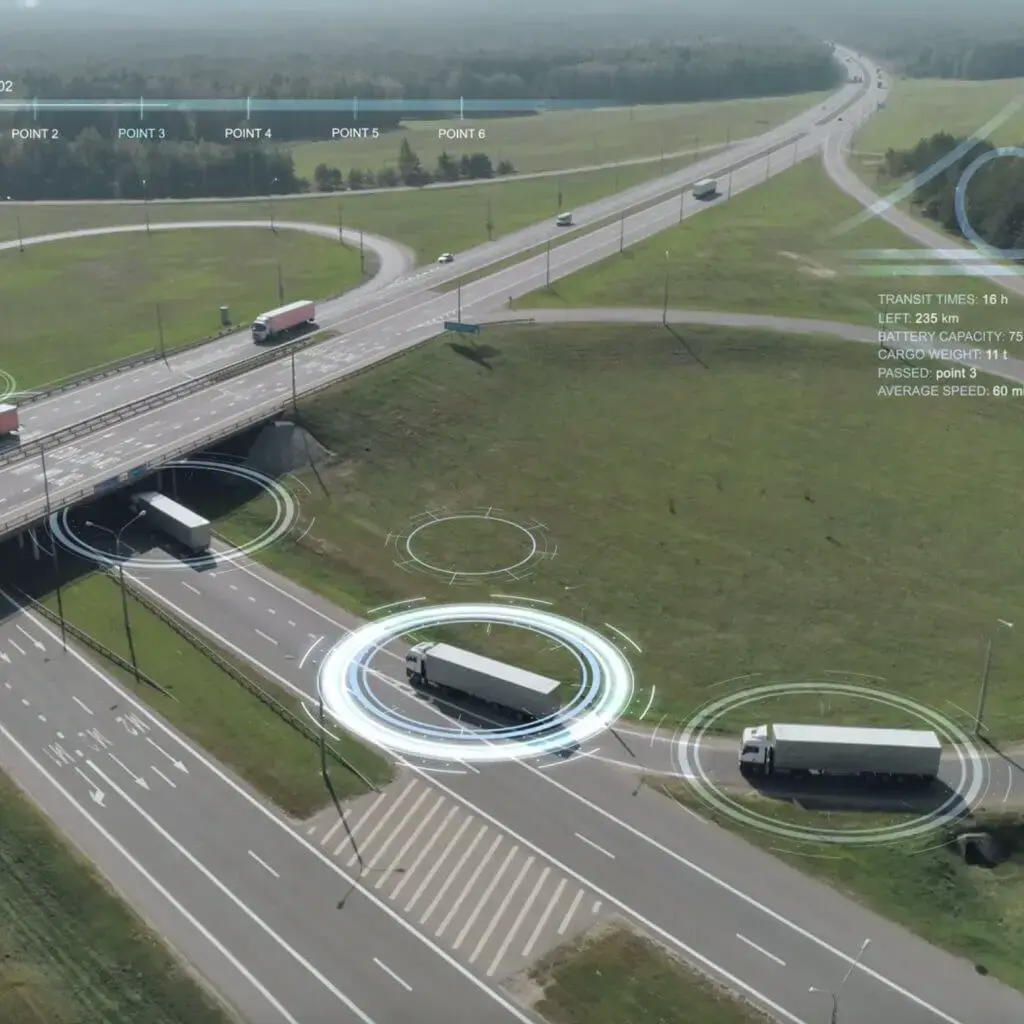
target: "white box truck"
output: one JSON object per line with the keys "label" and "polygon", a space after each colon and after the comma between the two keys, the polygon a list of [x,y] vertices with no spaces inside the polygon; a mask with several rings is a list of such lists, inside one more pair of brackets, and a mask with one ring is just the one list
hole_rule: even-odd
{"label": "white box truck", "polygon": [[786,724],[773,724],[747,728],[743,732],[738,766],[742,774],[769,775],[853,775],[868,778],[886,778],[898,781],[930,781],[938,775],[942,750],[941,741],[934,731]]}
{"label": "white box truck", "polygon": [[196,554],[203,553],[209,549],[212,538],[212,529],[210,521],[158,492],[139,492],[132,497],[132,505],[136,512],[145,512],[146,522],[149,526],[166,534]]}
{"label": "white box truck", "polygon": [[702,199],[711,198],[717,195],[718,183],[716,179],[708,178],[697,182],[693,187],[692,192],[695,198]]}
{"label": "white box truck", "polygon": [[0,440],[18,436],[20,431],[18,411],[16,405],[6,404],[0,404]]}
{"label": "white box truck", "polygon": [[308,300],[301,300],[260,314],[254,321],[251,327],[251,331],[254,342],[264,342],[303,324],[312,323],[316,316],[315,302]]}
{"label": "white box truck", "polygon": [[561,707],[556,693],[560,682],[442,643],[422,643],[411,648],[406,656],[406,672],[408,681],[415,687],[466,696],[499,708],[517,718],[528,721],[543,719],[555,713]]}

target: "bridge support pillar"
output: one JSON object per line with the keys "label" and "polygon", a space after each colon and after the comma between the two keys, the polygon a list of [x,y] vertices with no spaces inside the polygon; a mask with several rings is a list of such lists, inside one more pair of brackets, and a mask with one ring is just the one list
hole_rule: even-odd
{"label": "bridge support pillar", "polygon": [[176,470],[173,468],[169,470],[171,481],[171,492],[173,500],[178,501],[177,474]]}
{"label": "bridge support pillar", "polygon": [[38,562],[40,559],[40,546],[36,532],[36,528],[32,527],[29,532],[32,545],[33,558]]}
{"label": "bridge support pillar", "polygon": [[18,545],[20,549],[24,549],[25,545],[25,536],[24,531],[17,536]]}

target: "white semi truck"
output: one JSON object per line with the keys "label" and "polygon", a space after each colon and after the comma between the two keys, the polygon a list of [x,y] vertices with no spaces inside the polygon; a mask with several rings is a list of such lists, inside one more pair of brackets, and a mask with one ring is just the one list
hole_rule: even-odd
{"label": "white semi truck", "polygon": [[212,528],[210,522],[196,513],[158,492],[152,491],[136,493],[132,498],[132,505],[136,512],[144,512],[149,525],[176,540],[195,554],[203,553],[209,549],[212,537]]}
{"label": "white semi truck", "polygon": [[271,339],[301,325],[313,323],[316,313],[315,302],[308,300],[301,300],[260,314],[252,323],[251,331],[254,342],[260,343]]}
{"label": "white semi truck", "polygon": [[799,777],[814,775],[838,775],[922,782],[933,780],[938,774],[942,751],[941,741],[934,731],[785,724],[773,724],[747,728],[743,732],[739,760],[740,773],[765,776],[786,774]]}
{"label": "white semi truck", "polygon": [[422,643],[411,648],[406,656],[407,679],[414,687],[465,696],[498,708],[515,717],[527,721],[543,719],[555,713],[561,707],[556,693],[560,682],[442,643]]}

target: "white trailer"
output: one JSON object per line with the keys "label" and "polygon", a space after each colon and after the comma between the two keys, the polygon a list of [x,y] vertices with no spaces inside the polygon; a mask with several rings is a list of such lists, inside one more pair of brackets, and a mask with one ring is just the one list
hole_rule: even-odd
{"label": "white trailer", "polygon": [[208,551],[212,537],[211,522],[162,494],[154,491],[136,493],[132,499],[132,505],[136,512],[145,512],[147,523],[154,528],[163,532],[196,554]]}
{"label": "white trailer", "polygon": [[743,774],[776,775],[853,775],[868,778],[886,778],[898,781],[929,781],[938,775],[943,747],[939,738],[934,731],[782,724],[772,724],[744,729],[739,756],[739,767]]}
{"label": "white trailer", "polygon": [[491,705],[524,720],[538,720],[554,714],[560,705],[556,692],[560,682],[442,643],[423,643],[411,648],[406,656],[407,679],[413,686],[466,696]]}
{"label": "white trailer", "polygon": [[313,322],[316,314],[315,303],[309,300],[301,300],[260,314],[254,321],[251,330],[254,342],[263,342],[301,325]]}
{"label": "white trailer", "polygon": [[692,193],[697,199],[711,198],[717,195],[718,185],[717,179],[708,178],[697,182],[693,187]]}

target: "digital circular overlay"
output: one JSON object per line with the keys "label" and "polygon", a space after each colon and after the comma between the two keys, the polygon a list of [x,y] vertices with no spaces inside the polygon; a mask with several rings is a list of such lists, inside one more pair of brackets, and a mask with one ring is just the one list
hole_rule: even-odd
{"label": "digital circular overlay", "polygon": [[7,371],[0,369],[0,403],[17,392],[17,383],[15,378]]}
{"label": "digital circular overlay", "polygon": [[[553,558],[557,550],[551,543],[544,525],[537,521],[521,522],[493,507],[465,510],[430,510],[413,519],[402,533],[389,534],[388,544],[394,547],[397,555],[396,564],[404,569],[421,572],[443,579],[452,585],[499,580],[521,580],[532,574],[543,560]],[[436,565],[423,551],[430,531],[443,524],[454,524],[468,521],[485,521],[519,534],[523,542],[523,557],[503,567],[489,568]]]}
{"label": "digital circular overlay", "polygon": [[[964,806],[971,807],[978,800],[986,784],[986,760],[972,740],[953,720],[924,704],[899,694],[854,683],[818,680],[803,682],[782,682],[749,687],[711,702],[699,710],[684,727],[675,745],[681,773],[692,777],[693,788],[706,803],[736,822],[787,839],[808,842],[867,846],[914,838],[931,832],[940,824],[958,818]],[[700,743],[707,731],[728,712],[771,698],[803,693],[855,697],[904,711],[919,719],[952,747],[960,766],[960,777],[949,797],[936,807],[908,821],[893,825],[856,829],[835,829],[793,825],[756,811],[729,796],[709,778],[700,756]]]}
{"label": "digital circular overlay", "polygon": [[[501,603],[464,603],[418,607],[404,610],[366,624],[341,639],[322,659],[319,675],[319,690],[326,711],[342,726],[365,741],[394,752],[434,761],[491,763],[543,756],[583,743],[608,729],[623,713],[633,699],[634,683],[632,668],[620,649],[608,638],[589,627],[546,610]],[[458,723],[416,720],[386,705],[369,685],[370,659],[384,645],[411,632],[459,623],[505,625],[531,630],[571,652],[580,669],[580,686],[571,702],[543,720],[473,731]]]}
{"label": "digital circular overlay", "polygon": [[970,222],[967,212],[967,189],[974,175],[984,166],[997,159],[1007,157],[1024,157],[1024,148],[1014,147],[1001,147],[986,152],[972,162],[964,171],[956,187],[954,197],[954,206],[957,222],[963,236],[971,241],[978,249],[992,257],[1015,260],[1024,258],[1024,249],[1005,250],[986,242],[978,233]]}
{"label": "digital circular overlay", "polygon": [[[215,556],[221,562],[234,562],[253,555],[286,536],[294,526],[298,515],[298,506],[293,496],[280,482],[261,472],[246,466],[220,460],[195,458],[172,461],[154,468],[153,472],[178,468],[223,473],[259,486],[271,497],[275,506],[274,522],[251,541]],[[49,523],[50,530],[54,537],[64,548],[81,557],[109,567],[115,567],[126,560],[85,540],[73,531],[69,521],[69,508],[51,515]],[[133,554],[130,559],[134,568],[149,570],[178,570],[209,564],[212,556],[205,554],[171,560],[140,557]]]}

